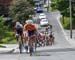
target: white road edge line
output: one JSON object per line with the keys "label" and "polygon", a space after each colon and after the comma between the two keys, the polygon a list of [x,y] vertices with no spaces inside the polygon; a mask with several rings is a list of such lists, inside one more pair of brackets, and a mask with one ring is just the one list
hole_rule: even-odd
{"label": "white road edge line", "polygon": [[61,23],[60,22],[61,15],[57,17],[57,20],[61,28],[64,35],[66,39],[72,47],[73,45],[73,44],[72,41],[71,43],[72,39],[69,39],[66,32],[65,32],[63,27]]}

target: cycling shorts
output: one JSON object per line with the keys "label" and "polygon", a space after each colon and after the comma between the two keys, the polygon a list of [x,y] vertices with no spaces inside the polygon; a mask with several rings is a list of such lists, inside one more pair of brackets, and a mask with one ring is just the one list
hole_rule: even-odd
{"label": "cycling shorts", "polygon": [[18,34],[22,36],[23,30],[21,29],[16,29],[17,33]]}
{"label": "cycling shorts", "polygon": [[28,36],[30,37],[34,35],[35,34],[35,30],[29,31],[28,29]]}

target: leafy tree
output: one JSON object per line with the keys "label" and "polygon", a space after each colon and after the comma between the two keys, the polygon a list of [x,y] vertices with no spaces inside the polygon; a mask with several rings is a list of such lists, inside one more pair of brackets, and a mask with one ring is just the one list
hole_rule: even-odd
{"label": "leafy tree", "polygon": [[64,16],[69,17],[69,2],[62,0],[59,2],[58,3],[57,9],[61,12],[63,19],[63,24],[64,22]]}
{"label": "leafy tree", "polygon": [[5,35],[2,35],[6,32],[7,28],[8,27],[4,26],[4,23],[3,16],[0,16],[0,39]]}
{"label": "leafy tree", "polygon": [[[51,7],[55,8],[54,7],[60,11],[63,17],[63,24],[64,22],[64,17],[70,17],[69,2],[69,0],[52,0],[54,3],[55,4]],[[71,28],[75,28],[74,25],[75,27],[75,19],[74,21],[75,17],[75,0],[71,0],[72,6],[72,21],[73,27]],[[69,24],[66,26],[70,26],[70,22]]]}
{"label": "leafy tree", "polygon": [[33,6],[28,2],[30,1],[24,0],[13,0],[10,7],[9,8],[10,13],[9,11],[10,15],[11,17],[12,15],[12,19],[13,17],[15,21],[16,20],[23,22],[30,17],[28,16],[34,14]]}
{"label": "leafy tree", "polygon": [[7,14],[8,10],[7,12],[8,8],[0,4],[0,16],[3,15],[7,15],[8,13]]}
{"label": "leafy tree", "polygon": [[54,3],[55,1],[54,5],[55,3],[54,7],[60,11],[62,15],[63,19],[63,24],[64,22],[64,16],[70,17],[69,16],[69,1],[61,0],[53,0]]}
{"label": "leafy tree", "polygon": [[0,35],[2,33],[5,27],[4,24],[3,16],[0,16]]}
{"label": "leafy tree", "polygon": [[0,41],[1,45],[3,43],[9,43],[14,40],[13,32],[9,29],[9,27],[5,25],[4,24],[5,21],[3,16],[0,16]]}
{"label": "leafy tree", "polygon": [[[53,0],[51,1],[55,3],[52,4],[54,4],[53,8],[54,7],[60,11],[63,16],[64,18],[64,16],[69,17],[69,12],[70,14],[69,9],[69,0]],[[72,11],[74,12],[75,7],[73,6],[75,5],[74,2],[75,4],[74,0],[72,0]]]}
{"label": "leafy tree", "polygon": [[26,0],[33,6],[35,6],[35,4],[34,0]]}
{"label": "leafy tree", "polygon": [[57,5],[59,1],[62,1],[60,0],[51,0],[52,2],[51,6],[53,9],[57,9]]}

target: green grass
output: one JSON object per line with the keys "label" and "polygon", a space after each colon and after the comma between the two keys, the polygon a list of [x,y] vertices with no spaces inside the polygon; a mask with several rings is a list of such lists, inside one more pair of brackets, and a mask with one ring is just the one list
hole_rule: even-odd
{"label": "green grass", "polygon": [[5,32],[7,33],[3,34],[4,36],[0,42],[4,44],[15,44],[16,42],[14,35],[13,37],[13,32]]}
{"label": "green grass", "polygon": [[1,43],[6,44],[15,44],[16,42],[16,40],[14,38],[10,37],[5,37],[7,38],[3,38],[1,41]]}
{"label": "green grass", "polygon": [[[70,18],[68,17],[64,17],[64,25],[63,22],[62,18],[60,19],[62,26],[63,24],[64,29],[65,29],[69,30],[70,28]],[[72,29],[75,29],[75,20],[72,20]]]}
{"label": "green grass", "polygon": [[9,43],[14,44],[16,43],[15,37],[14,39],[13,32],[10,30],[13,28],[9,28],[9,27],[4,25],[4,21],[2,16],[0,16],[0,43],[3,44],[11,44]]}
{"label": "green grass", "polygon": [[70,27],[69,22],[70,24],[69,17],[64,17],[64,25],[63,22],[62,17],[61,20],[60,20],[62,24],[65,29],[69,29]]}
{"label": "green grass", "polygon": [[49,10],[53,12],[54,11],[59,11],[57,9],[50,7],[50,9]]}
{"label": "green grass", "polygon": [[0,45],[0,48],[6,48],[6,46],[4,46]]}

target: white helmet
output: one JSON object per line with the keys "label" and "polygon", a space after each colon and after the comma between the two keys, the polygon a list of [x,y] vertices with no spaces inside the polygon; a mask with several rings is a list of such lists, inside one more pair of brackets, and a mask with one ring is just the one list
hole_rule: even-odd
{"label": "white helmet", "polygon": [[50,28],[50,26],[47,27]]}
{"label": "white helmet", "polygon": [[33,21],[32,20],[28,20],[27,19],[26,24],[33,24]]}
{"label": "white helmet", "polygon": [[21,22],[16,22],[16,25],[19,25],[20,23]]}

